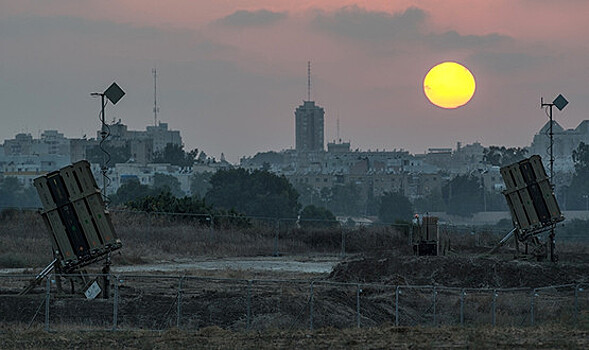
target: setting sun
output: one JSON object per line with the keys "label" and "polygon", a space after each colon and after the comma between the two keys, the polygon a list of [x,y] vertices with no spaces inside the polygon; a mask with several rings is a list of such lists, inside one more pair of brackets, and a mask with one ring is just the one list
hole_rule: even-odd
{"label": "setting sun", "polygon": [[451,109],[457,108],[468,103],[474,94],[476,86],[474,77],[467,68],[455,62],[448,62],[441,63],[431,68],[425,77],[423,82],[424,92],[429,101],[433,104],[442,108]]}

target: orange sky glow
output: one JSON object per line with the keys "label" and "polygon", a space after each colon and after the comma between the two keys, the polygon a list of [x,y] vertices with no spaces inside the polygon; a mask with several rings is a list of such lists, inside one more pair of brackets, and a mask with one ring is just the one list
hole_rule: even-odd
{"label": "orange sky glow", "polygon": [[[161,118],[173,128],[181,130],[187,149],[198,148],[218,157],[223,152],[231,162],[260,151],[294,148],[294,109],[306,96],[306,61],[312,61],[312,98],[326,110],[326,140],[336,139],[336,122],[340,120],[342,139],[351,141],[355,149],[407,149],[418,154],[430,147],[454,147],[457,141],[487,145],[526,146],[545,121],[539,106],[540,96],[549,99],[561,93],[572,103],[557,116],[568,129],[589,117],[587,19],[589,2],[580,0],[425,0],[419,1],[361,0],[248,0],[193,1],[118,0],[90,1],[62,0],[26,0],[18,1],[0,0],[0,97],[6,125],[0,132],[0,139],[12,138],[17,131],[37,134],[39,130],[59,129],[69,137],[96,134],[96,103],[88,94],[116,81],[129,92],[117,107],[109,109],[112,118],[120,119],[132,129],[143,129],[152,119],[153,91],[151,69],[157,65],[160,77]],[[465,64],[477,78],[477,93],[467,105],[452,111],[440,110],[424,99],[422,81],[429,68],[447,59]]]}

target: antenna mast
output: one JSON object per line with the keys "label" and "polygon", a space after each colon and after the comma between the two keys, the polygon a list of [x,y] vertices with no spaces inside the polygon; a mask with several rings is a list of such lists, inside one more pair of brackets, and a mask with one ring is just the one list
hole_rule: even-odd
{"label": "antenna mast", "polygon": [[308,87],[307,85],[308,99],[306,100],[311,101],[311,63],[312,62],[308,61]]}
{"label": "antenna mast", "polygon": [[337,138],[338,142],[341,141],[340,134],[340,119],[339,114],[338,112],[337,123]]}
{"label": "antenna mast", "polygon": [[153,109],[154,117],[154,126],[158,127],[157,126],[157,115],[159,111],[159,108],[157,104],[157,72],[156,68],[153,68],[152,70],[154,82],[154,105]]}

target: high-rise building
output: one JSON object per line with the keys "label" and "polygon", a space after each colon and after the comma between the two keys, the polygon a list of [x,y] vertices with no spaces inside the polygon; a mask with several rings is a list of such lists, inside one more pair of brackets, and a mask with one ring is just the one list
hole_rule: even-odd
{"label": "high-rise building", "polygon": [[303,105],[296,108],[295,115],[295,126],[296,142],[295,147],[298,152],[320,151],[324,151],[324,110],[322,107],[315,105],[315,101],[304,101]]}

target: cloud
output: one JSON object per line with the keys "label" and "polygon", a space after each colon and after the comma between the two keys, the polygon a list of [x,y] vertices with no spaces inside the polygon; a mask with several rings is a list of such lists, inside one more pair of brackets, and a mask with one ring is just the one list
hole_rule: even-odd
{"label": "cloud", "polygon": [[438,49],[454,49],[479,47],[511,40],[509,37],[495,33],[486,35],[462,35],[455,31],[449,31],[441,33],[426,32],[429,16],[427,12],[417,7],[410,7],[403,11],[392,15],[386,12],[369,11],[356,6],[349,6],[329,14],[323,13],[318,13],[312,21],[312,26],[317,30],[334,35],[368,43],[379,43],[385,41],[409,41]]}
{"label": "cloud", "polygon": [[439,34],[428,34],[423,38],[430,46],[440,49],[449,49],[472,48],[477,48],[495,44],[504,43],[512,41],[510,37],[495,33],[484,35],[462,35],[454,31],[449,31]]}
{"label": "cloud", "polygon": [[394,15],[384,12],[369,11],[355,6],[345,7],[330,14],[322,13],[318,13],[312,22],[312,26],[321,31],[353,39],[374,41],[389,40],[394,37],[400,37],[406,39],[410,39],[420,35],[420,30],[427,16],[426,12],[418,8],[413,7],[409,8],[403,12]]}
{"label": "cloud", "polygon": [[163,31],[154,27],[144,26],[134,26],[128,24],[104,21],[96,21],[67,16],[54,16],[50,17],[34,16],[12,16],[14,17],[4,18],[0,23],[0,37],[14,37],[58,35],[66,33],[73,34],[80,36],[88,35],[105,36],[112,36],[112,40],[116,40],[121,33],[128,35],[153,38],[162,37]]}
{"label": "cloud", "polygon": [[[94,55],[103,54],[112,57],[116,56],[131,59],[137,58],[156,62],[160,60],[184,61],[199,57],[220,57],[236,53],[234,48],[207,37],[198,31],[167,26],[139,25],[109,21],[91,20],[69,16],[17,16],[1,19],[0,24],[0,46],[12,47],[12,50],[3,50],[3,58],[19,61],[19,56],[30,56],[30,52],[39,52],[43,55],[34,54],[36,58],[55,63],[63,61],[64,56],[73,60],[89,62]],[[51,61],[54,57],[62,57]],[[102,54],[99,50],[105,50]],[[29,61],[34,59],[29,57]]]}
{"label": "cloud", "polygon": [[514,50],[512,51],[499,51],[495,52],[487,51],[480,51],[473,54],[471,58],[477,65],[486,67],[490,71],[507,73],[514,72],[527,71],[538,66],[552,61],[555,58],[545,54],[541,54],[531,53]]}
{"label": "cloud", "polygon": [[227,26],[240,27],[246,27],[265,26],[274,24],[279,21],[284,19],[287,17],[287,13],[283,12],[274,12],[261,9],[263,10],[253,11],[240,10],[218,20],[214,23]]}

